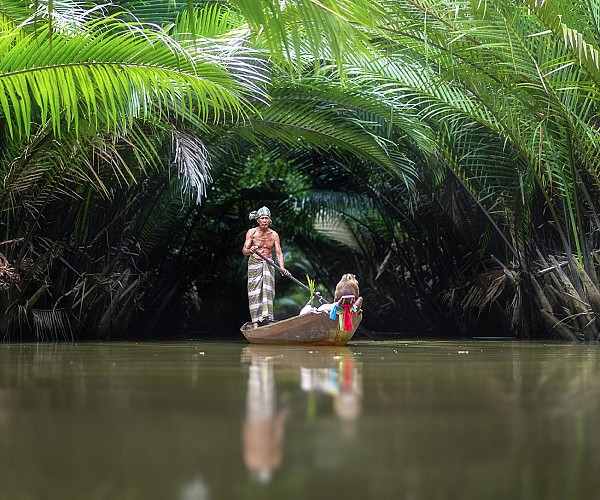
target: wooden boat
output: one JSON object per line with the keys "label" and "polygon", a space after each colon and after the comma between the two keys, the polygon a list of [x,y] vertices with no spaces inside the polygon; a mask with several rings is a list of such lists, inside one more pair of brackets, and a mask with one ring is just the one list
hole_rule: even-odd
{"label": "wooden boat", "polygon": [[347,331],[340,329],[339,321],[330,319],[328,313],[312,311],[308,313],[254,328],[251,322],[245,323],[240,329],[249,342],[255,344],[286,345],[333,346],[343,346],[352,338],[362,319],[362,312],[352,318],[352,329]]}

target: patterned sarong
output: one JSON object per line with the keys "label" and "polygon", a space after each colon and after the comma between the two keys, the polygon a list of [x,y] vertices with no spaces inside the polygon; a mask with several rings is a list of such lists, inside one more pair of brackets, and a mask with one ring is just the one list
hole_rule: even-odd
{"label": "patterned sarong", "polygon": [[275,289],[274,269],[263,260],[250,254],[248,265],[248,292],[250,316],[252,322],[262,322],[266,320],[273,321],[273,304]]}

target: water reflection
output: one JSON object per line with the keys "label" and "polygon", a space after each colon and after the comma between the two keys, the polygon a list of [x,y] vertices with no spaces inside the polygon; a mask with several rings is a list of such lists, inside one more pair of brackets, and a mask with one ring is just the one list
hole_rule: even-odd
{"label": "water reflection", "polygon": [[258,357],[253,359],[249,368],[246,401],[246,415],[243,426],[243,437],[244,461],[247,467],[260,481],[264,482],[269,480],[273,471],[279,467],[281,463],[283,439],[288,412],[287,408],[276,409],[276,397],[273,370],[273,357]]}
{"label": "water reflection", "polygon": [[271,348],[238,342],[161,342],[157,343],[0,344],[0,499],[177,499],[186,500],[279,498],[289,500],[317,497],[351,499],[527,499],[559,500],[596,498],[600,483],[593,471],[600,466],[600,435],[595,431],[600,407],[600,344],[584,344],[509,342],[354,342],[346,348]]}
{"label": "water reflection", "polygon": [[332,397],[334,414],[342,421],[351,422],[360,415],[362,396],[362,372],[351,351],[344,347],[313,348],[288,346],[284,348],[267,346],[252,345],[244,348],[242,352],[242,362],[249,363],[246,396],[246,410],[242,433],[244,463],[252,476],[261,482],[269,482],[274,472],[281,466],[286,426],[291,411],[288,391],[284,392],[278,401],[275,378],[275,370],[288,375],[294,375],[302,391],[309,394],[308,413],[315,412],[314,396],[318,393]]}
{"label": "water reflection", "polygon": [[331,361],[337,361],[336,365],[320,368],[311,368],[301,367],[301,389],[307,392],[316,391],[331,395],[334,401],[333,407],[337,416],[345,420],[353,420],[358,417],[361,411],[362,388],[361,379],[358,373],[358,368],[352,356],[349,352],[344,355],[336,354]]}

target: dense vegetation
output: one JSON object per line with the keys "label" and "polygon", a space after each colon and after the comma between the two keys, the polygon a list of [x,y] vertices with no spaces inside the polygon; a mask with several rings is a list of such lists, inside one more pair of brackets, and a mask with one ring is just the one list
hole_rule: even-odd
{"label": "dense vegetation", "polygon": [[[596,340],[599,335],[600,294],[597,276],[600,184],[597,111],[600,76],[600,8],[595,1],[508,1],[484,2],[331,0],[176,1],[128,0],[107,4],[91,1],[37,1],[25,9],[23,2],[1,0],[0,5],[0,86],[2,251],[1,332],[6,339],[24,339],[141,337],[203,331],[231,332],[246,319],[245,263],[240,251],[249,211],[265,204],[271,208],[292,271],[299,279],[308,274],[329,293],[342,272],[357,273],[368,310],[364,323],[370,330],[439,335],[473,334]],[[278,280],[279,311],[295,313],[306,298],[291,283]]]}

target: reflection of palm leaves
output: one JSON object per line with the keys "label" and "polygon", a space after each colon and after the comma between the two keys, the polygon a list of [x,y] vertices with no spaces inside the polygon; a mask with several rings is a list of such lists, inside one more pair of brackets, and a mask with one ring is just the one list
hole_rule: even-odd
{"label": "reflection of palm leaves", "polygon": [[74,340],[69,318],[69,316],[66,311],[62,309],[47,310],[33,309],[33,325],[36,341]]}

